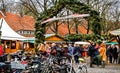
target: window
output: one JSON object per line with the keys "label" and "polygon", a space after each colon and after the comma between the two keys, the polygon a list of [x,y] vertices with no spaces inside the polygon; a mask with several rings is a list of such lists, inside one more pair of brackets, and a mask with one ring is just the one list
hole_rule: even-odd
{"label": "window", "polygon": [[11,41],[11,49],[16,49],[16,42],[15,41]]}
{"label": "window", "polygon": [[20,31],[20,34],[22,34],[22,31]]}
{"label": "window", "polygon": [[21,30],[16,33],[23,34],[34,34],[34,31],[28,30]]}
{"label": "window", "polygon": [[29,43],[30,48],[34,48],[34,44],[33,43]]}
{"label": "window", "polygon": [[22,34],[24,32],[20,30],[21,31],[17,31],[17,33]]}
{"label": "window", "polygon": [[10,41],[7,41],[6,44],[5,48],[10,48]]}
{"label": "window", "polygon": [[28,33],[31,34],[31,31]]}
{"label": "window", "polygon": [[27,34],[31,33],[29,32],[31,31],[27,31]]}

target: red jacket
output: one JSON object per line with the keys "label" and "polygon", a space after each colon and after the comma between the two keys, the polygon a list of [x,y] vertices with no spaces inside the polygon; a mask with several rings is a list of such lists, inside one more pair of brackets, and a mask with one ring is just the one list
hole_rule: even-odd
{"label": "red jacket", "polygon": [[0,56],[3,54],[2,45],[0,45]]}

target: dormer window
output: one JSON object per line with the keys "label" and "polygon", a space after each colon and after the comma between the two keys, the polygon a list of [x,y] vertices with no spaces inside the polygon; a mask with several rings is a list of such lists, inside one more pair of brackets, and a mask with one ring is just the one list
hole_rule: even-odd
{"label": "dormer window", "polygon": [[24,33],[22,32],[24,31],[20,31],[20,34]]}
{"label": "dormer window", "polygon": [[34,34],[34,31],[28,30],[20,30],[18,31],[17,32],[17,33],[22,34]]}

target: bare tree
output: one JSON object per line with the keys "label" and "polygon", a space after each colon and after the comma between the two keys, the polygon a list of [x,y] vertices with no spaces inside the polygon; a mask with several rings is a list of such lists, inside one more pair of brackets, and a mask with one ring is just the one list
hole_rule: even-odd
{"label": "bare tree", "polygon": [[[36,18],[38,17],[39,13],[44,12],[42,11],[47,11],[47,9],[48,9],[56,4],[59,0],[20,0],[16,2],[14,1],[16,0],[0,0],[0,8],[2,11],[6,11],[19,14],[22,16],[25,15],[31,15],[35,17]],[[89,5],[94,9],[98,11],[103,19],[102,23],[103,29],[102,29],[104,33],[109,32],[107,31],[115,29],[120,28],[115,26],[118,26],[116,25],[120,26],[118,25],[119,21],[120,14],[119,11],[120,13],[119,9],[120,11],[119,7],[120,5],[119,0],[75,0]],[[70,11],[70,10],[63,9],[60,13],[59,12],[57,16],[54,17],[64,16],[66,15],[73,14]],[[52,23],[54,23],[54,28],[52,28],[50,29],[54,31],[52,32],[58,33],[57,27],[58,29],[59,24],[57,22],[59,21],[57,21]],[[68,26],[69,32],[70,34],[70,28],[73,27],[73,26],[74,25],[69,23],[68,21],[70,20],[67,20],[68,23],[69,24]],[[88,29],[89,31],[89,26]],[[112,27],[113,29],[110,28]]]}
{"label": "bare tree", "polygon": [[1,6],[0,10],[5,14],[6,10],[6,7],[5,2],[6,1],[2,0],[0,2],[1,3],[0,6]]}
{"label": "bare tree", "polygon": [[[47,9],[48,9],[54,4],[52,3],[58,0],[20,0],[22,6],[23,5],[27,10],[28,15],[29,13],[35,17],[36,19],[38,17],[39,13],[44,12],[42,11],[47,11]],[[25,11],[25,13],[26,13],[26,12]]]}
{"label": "bare tree", "polygon": [[119,25],[120,19],[120,8],[119,3],[118,5],[114,6],[111,11],[110,13],[112,17],[111,19],[113,22],[113,29],[111,30],[114,30],[120,28],[120,23]]}
{"label": "bare tree", "polygon": [[[100,17],[101,16],[103,20],[101,24],[102,24],[102,32],[105,33],[107,33],[110,29],[111,31],[111,27],[112,29],[114,25],[113,24],[113,19],[116,18],[118,19],[119,16],[119,12],[118,14],[119,10],[120,9],[116,8],[116,4],[117,6],[119,4],[119,0],[80,0],[80,2],[84,3],[89,5],[100,13]],[[118,24],[119,21],[117,19],[115,24]],[[118,17],[114,17],[117,16],[118,16]]]}

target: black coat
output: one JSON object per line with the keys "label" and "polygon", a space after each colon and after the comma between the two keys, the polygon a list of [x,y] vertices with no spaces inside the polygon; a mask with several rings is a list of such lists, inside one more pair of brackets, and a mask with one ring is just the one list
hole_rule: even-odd
{"label": "black coat", "polygon": [[92,45],[91,44],[88,48],[88,55],[94,57],[95,55],[96,50],[94,46]]}
{"label": "black coat", "polygon": [[82,56],[82,48],[81,47],[75,46],[74,48],[73,55],[76,55],[80,57]]}

